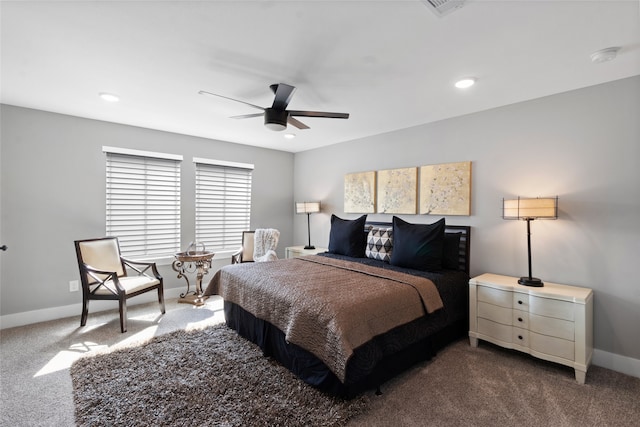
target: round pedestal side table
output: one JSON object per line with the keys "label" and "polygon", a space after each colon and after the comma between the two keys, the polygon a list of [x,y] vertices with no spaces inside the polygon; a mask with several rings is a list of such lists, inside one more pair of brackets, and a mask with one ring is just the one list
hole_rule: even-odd
{"label": "round pedestal side table", "polygon": [[[178,273],[177,278],[184,278],[187,283],[187,291],[180,295],[178,302],[192,304],[198,306],[203,305],[208,297],[203,295],[202,286],[202,280],[211,266],[211,261],[216,253],[203,251],[186,251],[175,254],[175,259],[172,265],[173,270]],[[190,283],[187,274],[192,274],[196,274],[195,290],[190,290]]]}

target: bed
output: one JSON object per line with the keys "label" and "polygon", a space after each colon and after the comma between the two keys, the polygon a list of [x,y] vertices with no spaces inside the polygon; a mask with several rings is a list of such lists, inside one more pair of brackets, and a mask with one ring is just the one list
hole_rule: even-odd
{"label": "bed", "polygon": [[[345,220],[332,216],[329,252],[311,256],[260,263],[248,263],[225,266],[214,275],[205,291],[206,295],[220,294],[224,300],[224,312],[227,325],[261,348],[264,354],[275,359],[306,382],[328,393],[349,398],[369,389],[378,389],[387,380],[420,361],[430,359],[438,350],[468,333],[468,298],[470,227],[446,225],[443,219],[433,224],[410,224],[394,216],[393,223],[366,222],[366,216],[353,220]],[[419,263],[404,261],[418,254]],[[439,256],[441,260],[435,265],[424,266]]]}

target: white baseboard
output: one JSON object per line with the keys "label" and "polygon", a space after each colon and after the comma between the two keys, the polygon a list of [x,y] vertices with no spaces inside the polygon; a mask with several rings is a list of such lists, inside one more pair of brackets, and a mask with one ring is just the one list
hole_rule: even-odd
{"label": "white baseboard", "polygon": [[635,377],[640,378],[640,359],[636,359],[597,349],[594,349],[592,364]]}
{"label": "white baseboard", "polygon": [[[0,329],[3,329],[59,319],[69,317],[77,316],[79,320],[82,307],[81,303],[70,305],[7,315],[0,316]],[[640,359],[636,359],[597,349],[594,349],[592,363],[596,365],[632,376],[640,378]],[[90,312],[96,312],[117,309],[117,305],[112,301],[91,301],[91,307]],[[147,303],[156,301],[157,294],[154,292],[138,296],[130,301],[133,305]],[[178,298],[183,288],[173,288],[171,289],[165,289],[165,298]]]}
{"label": "white baseboard", "polygon": [[[79,322],[82,309],[82,303],[31,311],[0,316],[0,329],[4,329],[69,317],[77,316]],[[90,313],[118,309],[117,301],[90,301]],[[150,292],[138,296],[130,300],[127,305],[130,306],[157,301],[157,292]],[[172,288],[164,290],[165,299],[172,298],[178,298],[180,293],[185,291],[183,288]]]}

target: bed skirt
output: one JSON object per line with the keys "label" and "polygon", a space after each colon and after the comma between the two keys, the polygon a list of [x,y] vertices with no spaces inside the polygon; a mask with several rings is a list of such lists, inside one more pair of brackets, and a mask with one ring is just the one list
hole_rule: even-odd
{"label": "bed skirt", "polygon": [[[384,382],[417,363],[432,358],[436,352],[451,342],[467,334],[468,324],[465,317],[454,322],[434,327],[433,319],[421,318],[376,337],[355,350],[347,365],[347,374],[343,384],[327,366],[311,353],[296,345],[286,342],[284,333],[268,322],[257,318],[236,304],[224,301],[224,312],[227,325],[248,340],[258,345],[265,356],[272,357],[307,383],[327,393],[346,398],[352,398],[366,390],[379,388]],[[408,339],[412,344],[406,345]]]}

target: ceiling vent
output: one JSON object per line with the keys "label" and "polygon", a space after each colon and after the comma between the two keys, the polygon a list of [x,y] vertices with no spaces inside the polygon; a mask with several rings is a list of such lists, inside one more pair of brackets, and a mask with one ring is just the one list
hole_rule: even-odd
{"label": "ceiling vent", "polygon": [[466,0],[421,0],[424,4],[438,16],[441,17],[447,15],[455,10],[460,8],[465,4]]}

